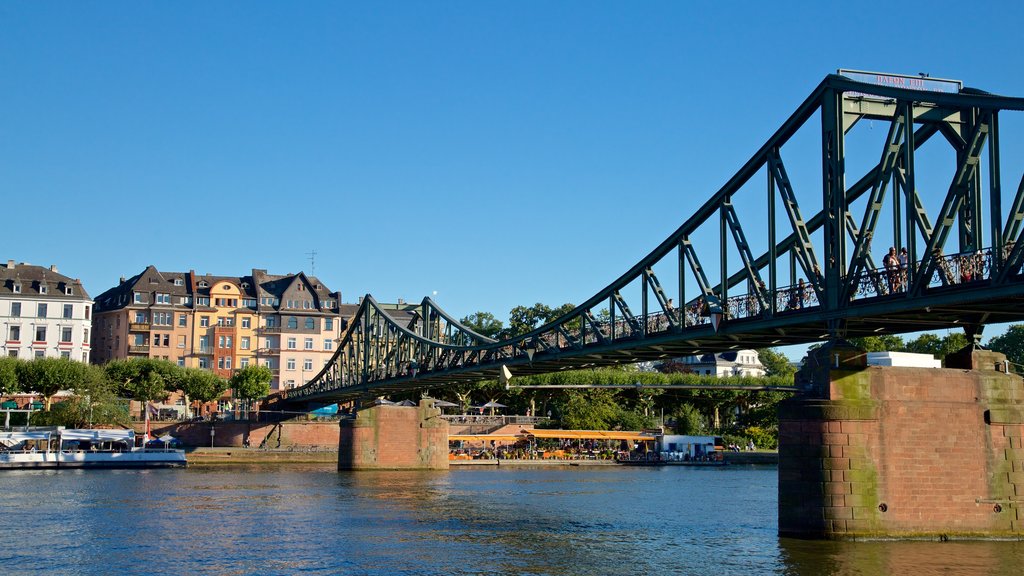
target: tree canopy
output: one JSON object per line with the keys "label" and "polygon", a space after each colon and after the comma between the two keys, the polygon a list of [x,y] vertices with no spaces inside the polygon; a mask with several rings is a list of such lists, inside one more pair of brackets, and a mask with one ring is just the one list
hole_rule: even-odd
{"label": "tree canopy", "polygon": [[999,336],[993,337],[988,343],[988,348],[994,351],[1004,353],[1010,362],[1017,364],[1018,372],[1024,363],[1024,325],[1019,324],[1015,325],[1011,325],[1005,333]]}
{"label": "tree canopy", "polygon": [[230,381],[230,385],[235,391],[238,398],[249,401],[258,399],[268,396],[270,389],[270,383],[273,379],[273,375],[271,369],[265,366],[259,365],[250,365],[235,372]]}
{"label": "tree canopy", "polygon": [[492,338],[497,338],[502,331],[503,327],[503,323],[495,318],[494,315],[488,312],[476,312],[465,317],[460,320],[461,323],[477,333]]}

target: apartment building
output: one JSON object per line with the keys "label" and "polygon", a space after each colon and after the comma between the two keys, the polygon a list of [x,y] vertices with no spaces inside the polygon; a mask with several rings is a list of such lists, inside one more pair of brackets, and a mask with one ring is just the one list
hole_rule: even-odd
{"label": "apartment building", "polygon": [[8,260],[6,265],[0,266],[0,320],[3,338],[0,342],[0,355],[24,359],[48,357],[66,358],[84,362],[90,362],[93,303],[79,281],[59,273],[56,266],[44,267]]}
{"label": "apartment building", "polygon": [[150,265],[142,273],[127,279],[121,278],[119,285],[99,295],[96,300],[96,327],[94,361],[100,364],[118,358],[141,357],[162,358],[184,366],[208,369],[227,379],[237,369],[258,364],[270,367],[274,375],[272,390],[301,385],[315,376],[332,356],[344,325],[340,312],[340,293],[331,291],[317,278],[303,274],[273,275],[262,269],[255,269],[247,276],[198,275],[194,272],[163,272]]}
{"label": "apartment building", "polygon": [[303,385],[318,374],[334,354],[336,345],[346,323],[340,312],[340,292],[332,292],[315,277],[304,274],[272,275],[265,270],[253,269],[252,275],[257,291],[257,308],[260,323],[257,329],[257,362],[270,367],[275,377],[271,385],[273,390],[288,389]]}

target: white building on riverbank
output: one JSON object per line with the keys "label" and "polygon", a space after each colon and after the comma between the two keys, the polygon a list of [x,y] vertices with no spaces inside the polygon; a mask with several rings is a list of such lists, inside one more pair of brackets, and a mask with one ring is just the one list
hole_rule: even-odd
{"label": "white building on riverbank", "polygon": [[79,281],[58,273],[57,266],[43,267],[8,260],[0,269],[0,353],[4,356],[28,360],[43,357],[65,358],[85,362],[89,362],[92,324],[91,316],[93,303]]}

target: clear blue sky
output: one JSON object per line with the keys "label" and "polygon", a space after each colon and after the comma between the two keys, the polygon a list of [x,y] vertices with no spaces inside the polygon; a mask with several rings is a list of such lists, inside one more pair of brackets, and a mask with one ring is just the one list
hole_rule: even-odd
{"label": "clear blue sky", "polygon": [[[278,274],[310,269],[307,253],[316,250],[316,274],[351,303],[367,292],[382,301],[417,300],[430,294],[457,317],[482,309],[503,319],[516,304],[581,302],[601,289],[658,244],[734,173],[825,76],[841,67],[950,77],[995,93],[1024,96],[1020,3],[1004,2],[973,8],[958,2],[879,3],[563,2],[399,2],[358,4],[349,2],[4,2],[0,7],[0,190],[3,201],[3,258],[59,267],[96,295],[151,263],[162,269],[240,275],[257,266]],[[1022,158],[1003,155],[1015,184]]]}

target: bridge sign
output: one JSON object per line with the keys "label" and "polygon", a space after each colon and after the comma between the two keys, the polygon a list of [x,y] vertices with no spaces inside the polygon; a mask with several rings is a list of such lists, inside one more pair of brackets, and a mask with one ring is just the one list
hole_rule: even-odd
{"label": "bridge sign", "polygon": [[[852,80],[887,87],[945,93],[959,93],[963,85],[961,81],[955,80],[932,78],[925,75],[907,75],[839,69],[837,73]],[[855,92],[847,92],[843,96],[887,100],[891,99],[865,93]]]}

